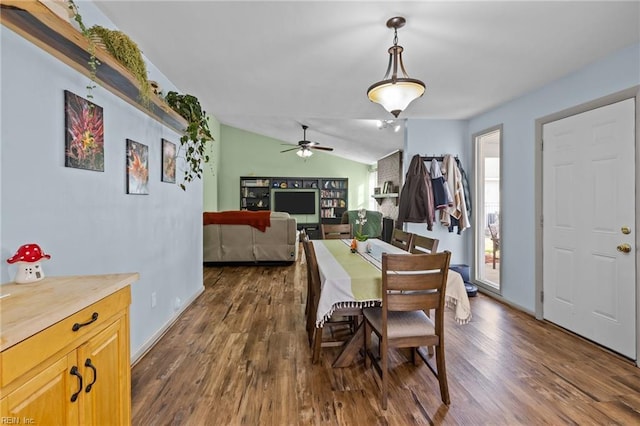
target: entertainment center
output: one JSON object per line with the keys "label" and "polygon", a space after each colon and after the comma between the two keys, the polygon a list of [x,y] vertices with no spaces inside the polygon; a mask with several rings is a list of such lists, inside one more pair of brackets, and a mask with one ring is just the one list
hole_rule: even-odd
{"label": "entertainment center", "polygon": [[240,210],[265,210],[287,212],[297,220],[298,229],[305,229],[313,239],[319,236],[319,226],[323,223],[340,223],[342,215],[348,208],[348,178],[276,177],[254,177],[245,176],[240,178]]}

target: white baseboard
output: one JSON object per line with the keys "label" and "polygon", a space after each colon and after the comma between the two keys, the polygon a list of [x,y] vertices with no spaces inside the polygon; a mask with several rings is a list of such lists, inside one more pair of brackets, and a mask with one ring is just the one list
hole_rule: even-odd
{"label": "white baseboard", "polygon": [[131,368],[159,341],[180,316],[195,300],[199,296],[204,292],[204,286],[182,305],[180,310],[176,311],[172,317],[155,333],[134,353],[131,356]]}

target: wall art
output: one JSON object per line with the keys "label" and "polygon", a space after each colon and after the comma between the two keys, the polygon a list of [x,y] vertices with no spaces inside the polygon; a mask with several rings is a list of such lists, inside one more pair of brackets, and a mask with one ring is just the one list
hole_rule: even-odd
{"label": "wall art", "polygon": [[176,157],[177,153],[175,144],[165,139],[162,139],[162,165],[161,178],[162,182],[172,183],[176,183]]}
{"label": "wall art", "polygon": [[104,133],[103,108],[69,91],[65,90],[65,166],[96,171],[104,171]]}
{"label": "wall art", "polygon": [[127,194],[148,194],[149,169],[148,164],[149,151],[148,146],[129,139],[127,139],[126,151],[127,155]]}

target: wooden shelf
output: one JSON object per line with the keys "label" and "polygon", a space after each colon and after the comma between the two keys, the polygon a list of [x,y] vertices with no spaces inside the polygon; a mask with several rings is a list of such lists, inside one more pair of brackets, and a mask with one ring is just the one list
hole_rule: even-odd
{"label": "wooden shelf", "polygon": [[387,193],[383,194],[375,194],[370,197],[375,198],[379,205],[381,204],[384,199],[395,199],[395,203],[397,206],[399,194],[397,193]]}
{"label": "wooden shelf", "polygon": [[[85,37],[68,22],[62,19],[39,1],[35,0],[0,0],[0,23],[86,76],[90,77],[88,63],[90,56],[88,52],[89,44]],[[152,94],[149,106],[145,106],[139,99],[139,84],[133,75],[122,65],[106,51],[96,46],[95,51],[95,57],[102,63],[97,67],[96,82],[114,94],[161,123],[182,134],[187,126],[187,122],[167,105],[162,99]]]}

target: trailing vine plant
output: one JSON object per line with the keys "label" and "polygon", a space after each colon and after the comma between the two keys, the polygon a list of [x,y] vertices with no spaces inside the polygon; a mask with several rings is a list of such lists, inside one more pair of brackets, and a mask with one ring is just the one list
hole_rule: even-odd
{"label": "trailing vine plant", "polygon": [[206,152],[206,143],[214,140],[209,128],[208,117],[202,108],[198,99],[194,96],[187,94],[179,94],[174,91],[169,91],[165,97],[166,102],[170,107],[187,121],[188,125],[180,139],[181,149],[183,149],[186,163],[183,179],[183,183],[179,184],[181,190],[186,190],[185,184],[192,181],[196,178],[201,179],[203,171],[202,164],[209,162],[209,156]]}
{"label": "trailing vine plant", "polygon": [[151,87],[148,78],[146,64],[143,58],[140,50],[136,43],[129,38],[126,34],[121,31],[108,29],[98,25],[95,25],[86,30],[92,40],[99,40],[103,43],[106,50],[119,62],[133,74],[140,86],[139,90],[140,100],[144,106],[149,106],[151,95]]}
{"label": "trailing vine plant", "polygon": [[88,42],[88,47],[87,51],[90,55],[88,63],[90,83],[86,86],[88,99],[93,99],[93,91],[96,87],[96,80],[97,68],[100,64],[100,62],[95,55],[95,51],[96,45],[89,29],[84,24],[81,14],[79,13],[79,9],[74,0],[67,0],[68,7],[72,13],[74,21],[78,24],[81,32]]}

